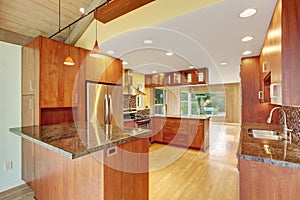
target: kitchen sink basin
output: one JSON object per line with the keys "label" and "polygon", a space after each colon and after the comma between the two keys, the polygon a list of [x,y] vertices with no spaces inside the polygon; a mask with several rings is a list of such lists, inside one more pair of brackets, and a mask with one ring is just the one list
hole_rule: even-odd
{"label": "kitchen sink basin", "polygon": [[283,136],[279,135],[280,134],[276,131],[272,130],[265,130],[253,129],[249,129],[248,132],[250,137],[261,139],[278,140],[283,140],[284,138]]}

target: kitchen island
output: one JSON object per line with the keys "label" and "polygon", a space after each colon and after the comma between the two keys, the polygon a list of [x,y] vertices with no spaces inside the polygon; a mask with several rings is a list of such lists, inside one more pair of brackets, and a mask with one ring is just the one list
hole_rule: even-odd
{"label": "kitchen island", "polygon": [[151,117],[151,129],[152,131],[151,142],[156,142],[171,145],[194,149],[198,150],[205,151],[209,148],[209,124],[210,116],[191,116],[169,115],[155,115]]}
{"label": "kitchen island", "polygon": [[148,199],[149,193],[149,177],[148,173],[149,163],[149,155],[148,138],[150,134],[150,130],[110,126],[99,126],[95,124],[77,123],[64,123],[51,125],[22,127],[18,128],[11,128],[10,131],[22,137],[22,178],[35,192],[35,198],[39,200],[46,199]]}
{"label": "kitchen island", "polygon": [[298,190],[300,183],[300,150],[299,141],[294,140],[291,144],[285,140],[274,140],[254,138],[249,135],[248,129],[271,130],[282,131],[279,125],[256,124],[250,123],[246,123],[242,125],[240,141],[239,147],[237,153],[237,158],[239,159],[240,183],[240,199],[285,199],[299,199],[299,194]]}

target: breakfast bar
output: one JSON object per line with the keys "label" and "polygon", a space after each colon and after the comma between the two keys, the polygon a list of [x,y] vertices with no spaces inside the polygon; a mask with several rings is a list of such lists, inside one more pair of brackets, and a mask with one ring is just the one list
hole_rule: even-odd
{"label": "breakfast bar", "polygon": [[21,127],[17,128],[11,128],[10,131],[18,135],[22,138],[22,151],[23,169],[22,173],[23,179],[35,192],[35,198],[39,200],[44,199],[65,199],[66,196],[70,199],[148,199],[149,177],[148,173],[149,163],[148,151],[149,153],[148,138],[151,131],[138,128],[132,128],[82,123],[65,123],[50,125]]}

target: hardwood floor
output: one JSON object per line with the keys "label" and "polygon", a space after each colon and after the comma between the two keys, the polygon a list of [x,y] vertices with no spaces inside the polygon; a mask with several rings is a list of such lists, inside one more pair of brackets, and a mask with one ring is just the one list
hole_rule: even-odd
{"label": "hardwood floor", "polygon": [[173,200],[206,200],[210,199],[217,200],[221,199],[224,200],[233,200],[238,199],[238,177],[237,160],[235,156],[238,145],[240,130],[240,126],[234,125],[228,125],[224,126],[215,124],[211,124],[210,134],[211,132],[210,149],[207,153],[203,153],[193,150],[189,150],[157,144],[153,144],[150,149],[151,153],[150,154],[150,200],[172,199]]}
{"label": "hardwood floor", "polygon": [[[210,150],[204,153],[198,151],[157,144],[153,144],[150,149],[150,196],[149,200],[160,200],[164,199],[177,200],[238,200],[238,179],[237,160],[235,156],[238,145],[240,126],[234,125],[224,125],[210,124]],[[30,196],[18,194],[14,194],[15,198],[0,196],[4,199],[34,199]],[[4,195],[11,195],[15,191],[7,191]]]}

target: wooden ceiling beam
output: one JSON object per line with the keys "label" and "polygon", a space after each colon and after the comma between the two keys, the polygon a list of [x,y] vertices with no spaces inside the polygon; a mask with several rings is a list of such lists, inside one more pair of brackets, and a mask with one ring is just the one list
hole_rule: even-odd
{"label": "wooden ceiling beam", "polygon": [[97,10],[94,14],[94,18],[103,23],[106,23],[123,15],[132,11],[149,3],[154,1],[156,0],[115,0],[111,1],[106,5],[98,9]]}
{"label": "wooden ceiling beam", "polygon": [[23,46],[31,41],[33,38],[10,31],[0,28],[0,41],[1,41],[14,44]]}

